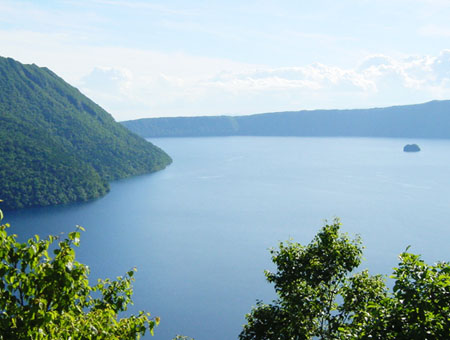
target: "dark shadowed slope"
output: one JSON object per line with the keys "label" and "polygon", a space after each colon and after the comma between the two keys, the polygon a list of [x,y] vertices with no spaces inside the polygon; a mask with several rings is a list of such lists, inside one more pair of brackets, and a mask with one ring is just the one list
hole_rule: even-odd
{"label": "dark shadowed slope", "polygon": [[344,136],[377,137],[432,138],[450,138],[450,101],[433,101],[423,104],[367,109],[298,111],[258,114],[246,116],[177,117],[171,118],[153,118],[125,121],[121,123],[129,129],[144,137],[172,137],[195,136]]}
{"label": "dark shadowed slope", "polygon": [[109,189],[108,181],[159,170],[171,163],[170,157],[162,150],[129,131],[113,119],[111,115],[60,78],[47,68],[41,68],[35,65],[24,65],[12,59],[0,57],[0,151],[2,159],[0,166],[0,199],[4,200],[2,209],[12,209],[30,206],[41,206],[88,200],[105,194]]}

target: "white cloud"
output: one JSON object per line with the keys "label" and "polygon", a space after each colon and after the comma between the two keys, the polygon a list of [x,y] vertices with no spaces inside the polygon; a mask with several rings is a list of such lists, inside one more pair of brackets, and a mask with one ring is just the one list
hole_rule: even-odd
{"label": "white cloud", "polygon": [[132,82],[132,75],[130,71],[126,69],[120,69],[100,67],[95,67],[92,72],[85,76],[81,79],[82,87],[103,89],[103,92],[108,93],[111,95],[123,94],[130,89]]}
{"label": "white cloud", "polygon": [[400,57],[378,54],[368,55],[352,68],[320,63],[287,67],[276,67],[248,64],[225,59],[196,56],[180,52],[168,53],[142,49],[108,46],[88,45],[72,40],[71,34],[0,30],[0,54],[15,58],[22,62],[47,66],[108,110],[119,120],[156,116],[238,114],[274,111],[325,108],[348,108],[382,106],[420,102],[429,100],[450,98],[450,50],[444,50],[436,55],[415,55]]}
{"label": "white cloud", "polygon": [[[233,98],[234,109],[228,104],[220,113],[240,113],[251,105],[248,99],[254,100],[252,112],[308,108],[347,108],[391,105],[450,98],[450,51],[443,50],[438,56],[415,56],[399,59],[381,55],[368,56],[356,69],[348,69],[320,64],[314,64],[302,67],[266,68],[249,69],[239,72],[230,71],[217,73],[206,79],[187,80],[166,78],[165,88],[170,89],[175,93],[177,88],[180,92],[184,88],[196,89],[196,100],[200,101],[216,97]],[[269,105],[265,109],[261,104]]]}

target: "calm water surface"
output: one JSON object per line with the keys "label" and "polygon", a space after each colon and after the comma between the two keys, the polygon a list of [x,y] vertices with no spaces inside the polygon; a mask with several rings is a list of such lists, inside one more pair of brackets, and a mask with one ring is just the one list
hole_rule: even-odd
{"label": "calm water surface", "polygon": [[[42,236],[72,231],[78,223],[86,228],[78,254],[78,260],[90,265],[92,277],[116,277],[137,266],[133,311],[144,309],[161,317],[162,322],[155,332],[154,340],[168,340],[177,334],[189,335],[198,340],[236,340],[244,321],[244,316],[257,299],[273,299],[272,287],[264,281],[263,269],[271,268],[268,248],[290,238],[302,243],[308,243],[326,219],[337,216],[342,219],[344,231],[351,235],[360,234],[366,247],[363,268],[388,274],[397,261],[397,255],[410,245],[412,252],[423,254],[427,261],[449,260],[450,218],[450,141],[433,140],[334,138],[229,137],[225,138],[187,138],[150,140],[170,154],[175,162],[164,171],[113,183],[107,196],[89,203],[7,213],[5,221],[12,223],[12,229],[23,240],[37,233]],[[418,153],[402,153],[402,146],[412,142],[418,143],[423,150]]]}

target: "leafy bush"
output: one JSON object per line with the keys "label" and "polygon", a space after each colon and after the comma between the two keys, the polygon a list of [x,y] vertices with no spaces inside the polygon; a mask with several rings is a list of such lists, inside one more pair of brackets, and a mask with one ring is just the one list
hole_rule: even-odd
{"label": "leafy bush", "polygon": [[[17,242],[16,235],[7,235],[8,224],[2,224],[0,230],[0,340],[18,339],[37,339],[138,339],[148,331],[152,334],[155,327],[159,322],[159,317],[150,318],[150,314],[142,311],[137,315],[119,318],[119,313],[127,310],[127,306],[131,303],[133,274],[135,269],[129,271],[126,275],[115,280],[98,280],[97,285],[91,286],[88,279],[89,271],[88,267],[76,261],[74,247],[79,245],[81,227],[70,233],[66,239],[51,236],[43,240],[36,236],[24,243]],[[54,248],[52,256],[49,248]],[[0,213],[0,219],[4,216]]]}
{"label": "leafy bush", "polygon": [[450,265],[443,262],[428,266],[419,256],[404,251],[400,256],[400,262],[391,277],[395,282],[392,292],[386,287],[384,278],[380,275],[372,276],[366,271],[351,275],[361,262],[362,248],[360,239],[351,240],[344,234],[340,233],[340,222],[336,220],[331,224],[324,226],[309,245],[305,246],[292,242],[280,243],[279,249],[271,249],[272,259],[277,267],[276,273],[265,271],[267,281],[274,284],[278,299],[271,304],[258,303],[246,317],[247,323],[239,336],[240,340],[325,339],[448,339],[450,332]]}

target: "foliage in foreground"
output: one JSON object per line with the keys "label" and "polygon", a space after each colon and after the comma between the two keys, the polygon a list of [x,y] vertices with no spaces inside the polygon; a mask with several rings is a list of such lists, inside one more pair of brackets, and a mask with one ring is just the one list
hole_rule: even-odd
{"label": "foliage in foreground", "polygon": [[264,304],[260,300],[250,313],[246,315],[247,323],[239,336],[239,340],[255,340],[347,339],[448,339],[450,335],[450,264],[443,262],[428,266],[419,256],[404,251],[400,256],[400,263],[391,277],[394,281],[392,292],[386,287],[384,278],[380,275],[372,276],[366,271],[350,275],[361,264],[362,250],[360,238],[352,240],[340,232],[340,223],[336,220],[331,224],[324,226],[309,245],[305,246],[292,242],[280,243],[279,249],[271,249],[272,259],[277,267],[275,274],[266,270],[265,274],[268,282],[273,283],[278,297],[272,304]]}
{"label": "foliage in foreground", "polygon": [[[114,280],[99,280],[96,285],[90,286],[88,279],[89,271],[88,267],[76,261],[73,246],[79,246],[81,226],[76,231],[69,233],[67,239],[62,240],[52,235],[42,241],[38,236],[23,243],[16,242],[16,235],[7,235],[8,224],[2,224],[0,230],[0,339],[34,339],[138,339],[148,331],[153,334],[153,329],[159,322],[159,318],[150,318],[150,314],[144,312],[124,318],[119,318],[118,314],[126,310],[131,301],[134,269],[125,275]],[[53,257],[49,255],[50,247],[54,248]],[[0,210],[0,221],[3,216]],[[56,240],[58,245],[52,245]]]}

